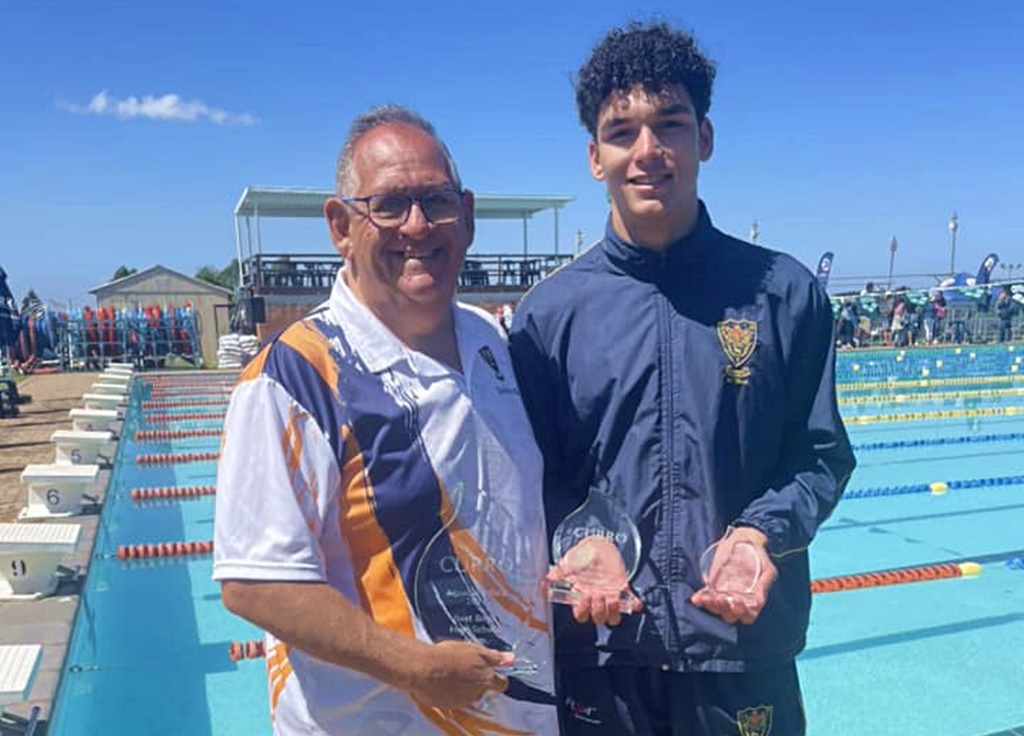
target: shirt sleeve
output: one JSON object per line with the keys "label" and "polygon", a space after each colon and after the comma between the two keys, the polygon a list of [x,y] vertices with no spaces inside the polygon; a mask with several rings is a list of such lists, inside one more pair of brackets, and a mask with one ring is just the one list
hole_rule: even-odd
{"label": "shirt sleeve", "polygon": [[214,531],[214,557],[213,576],[215,580],[233,579],[291,581],[323,581],[327,578],[321,540],[326,508],[331,508],[331,489],[337,489],[340,477],[331,447],[310,415],[275,381],[262,375],[239,385],[232,394],[224,426],[218,471]]}
{"label": "shirt sleeve", "polygon": [[826,293],[815,284],[810,287],[810,295],[804,303],[803,319],[799,320],[791,352],[791,366],[786,382],[788,396],[785,436],[781,457],[770,487],[747,507],[734,523],[741,526],[753,526],[767,535],[769,552],[778,556],[805,549],[838,502],[856,463],[837,405],[834,376],[835,368],[835,344],[831,309]]}

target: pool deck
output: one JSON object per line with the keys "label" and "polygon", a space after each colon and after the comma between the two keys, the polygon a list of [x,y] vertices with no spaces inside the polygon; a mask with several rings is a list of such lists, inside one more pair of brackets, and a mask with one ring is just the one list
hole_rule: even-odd
{"label": "pool deck", "polygon": [[[43,736],[57,690],[80,597],[80,590],[91,556],[100,509],[99,505],[76,517],[59,519],[56,523],[79,523],[82,528],[77,554],[61,563],[66,567],[79,570],[76,579],[63,580],[54,595],[34,601],[0,601],[0,644],[43,644],[42,660],[32,688],[25,702],[7,706],[0,721],[0,736],[18,734],[18,719],[27,717],[34,706],[40,706],[40,723],[35,736]],[[0,522],[13,522],[26,501],[25,492],[20,481],[21,470],[30,463],[53,463],[54,447],[49,437],[56,429],[70,429],[68,410],[82,406],[82,396],[97,379],[96,373],[34,375],[18,386],[19,392],[32,396],[32,402],[20,406],[20,416],[0,419]],[[98,487],[105,489],[110,475],[109,470],[103,470]]]}

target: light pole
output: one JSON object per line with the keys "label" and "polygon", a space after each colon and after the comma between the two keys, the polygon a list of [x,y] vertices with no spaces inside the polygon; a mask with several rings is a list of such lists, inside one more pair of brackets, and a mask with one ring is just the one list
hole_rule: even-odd
{"label": "light pole", "polygon": [[897,251],[898,247],[897,239],[894,235],[889,245],[890,257],[889,261],[888,282],[888,290],[891,291],[892,287],[892,279],[895,255]]}
{"label": "light pole", "polygon": [[1013,277],[1014,271],[1024,268],[1024,264],[1019,263],[1015,264],[1005,263],[1000,263],[1000,268],[1006,271],[1007,275],[1005,279],[1006,282],[1013,282]]}
{"label": "light pole", "polygon": [[948,222],[948,228],[950,233],[951,245],[951,257],[950,276],[955,276],[955,261],[956,239],[958,227],[958,218],[955,210]]}
{"label": "light pole", "polygon": [[758,239],[759,233],[759,229],[757,220],[754,220],[750,227],[750,243],[756,244]]}

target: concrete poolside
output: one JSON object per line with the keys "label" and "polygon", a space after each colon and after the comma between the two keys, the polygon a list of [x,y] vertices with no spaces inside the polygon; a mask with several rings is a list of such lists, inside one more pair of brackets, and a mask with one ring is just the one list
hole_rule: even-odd
{"label": "concrete poolside", "polygon": [[[40,723],[35,736],[46,734],[46,725],[56,693],[80,597],[80,587],[90,560],[99,514],[98,507],[72,519],[59,519],[58,523],[79,523],[82,529],[76,554],[62,564],[81,570],[78,579],[64,581],[53,596],[33,601],[0,601],[0,644],[43,644],[42,660],[34,683],[26,702],[4,708],[5,717],[0,720],[0,736],[16,733],[17,719],[27,717],[33,706],[40,706]],[[29,464],[54,462],[54,446],[49,437],[55,430],[71,428],[68,411],[82,406],[82,396],[97,379],[97,373],[65,373],[32,376],[18,385],[19,392],[32,396],[30,403],[20,405],[20,416],[0,419],[0,522],[14,522],[26,501],[26,494],[20,480],[21,471]],[[105,490],[109,477],[109,470],[103,470],[98,486]]]}

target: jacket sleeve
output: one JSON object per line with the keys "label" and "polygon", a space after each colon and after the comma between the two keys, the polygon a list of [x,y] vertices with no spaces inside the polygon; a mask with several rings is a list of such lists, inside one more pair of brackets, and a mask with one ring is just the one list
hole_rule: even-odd
{"label": "jacket sleeve", "polygon": [[785,381],[787,397],[783,444],[778,464],[764,493],[747,506],[734,523],[741,526],[753,526],[767,535],[769,553],[780,556],[805,549],[836,506],[856,463],[837,405],[835,386],[835,345],[831,312],[827,295],[814,283],[804,304],[803,314],[798,317]]}
{"label": "jacket sleeve", "polygon": [[569,413],[562,374],[560,340],[566,336],[552,336],[551,325],[541,323],[536,314],[531,311],[528,298],[515,312],[509,338],[509,348],[516,377],[535,438],[543,456],[544,472],[543,481],[545,511],[549,532],[582,500],[569,489],[578,487],[577,468],[566,467],[565,433],[571,431],[563,420]]}
{"label": "jacket sleeve", "polygon": [[555,358],[549,354],[536,319],[525,307],[521,306],[514,314],[508,345],[521,395],[537,441],[544,457],[545,468],[551,468],[559,453],[556,451],[558,431],[554,412],[550,411],[557,385],[554,379]]}

